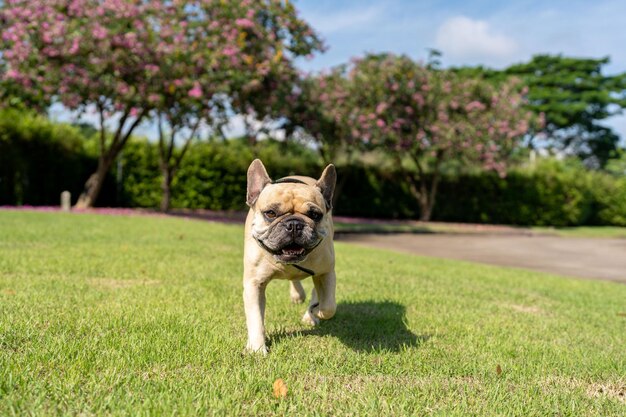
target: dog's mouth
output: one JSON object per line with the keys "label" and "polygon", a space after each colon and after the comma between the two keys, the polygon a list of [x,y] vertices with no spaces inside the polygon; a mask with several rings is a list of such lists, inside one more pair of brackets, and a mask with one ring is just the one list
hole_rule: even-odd
{"label": "dog's mouth", "polygon": [[307,249],[304,247],[295,243],[291,243],[283,247],[275,252],[276,257],[283,262],[293,262],[302,260],[307,254]]}
{"label": "dog's mouth", "polygon": [[321,239],[313,245],[306,246],[302,244],[294,242],[291,242],[281,247],[274,249],[269,247],[260,239],[256,239],[260,246],[273,255],[278,262],[285,263],[296,263],[304,261],[307,256],[321,243],[322,239]]}

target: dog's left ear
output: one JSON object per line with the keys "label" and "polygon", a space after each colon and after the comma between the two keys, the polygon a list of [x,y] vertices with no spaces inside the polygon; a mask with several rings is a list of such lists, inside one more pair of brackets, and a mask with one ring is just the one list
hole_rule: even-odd
{"label": "dog's left ear", "polygon": [[272,182],[263,164],[259,159],[255,159],[248,168],[247,175],[247,191],[246,202],[248,206],[252,207],[258,198],[264,187]]}
{"label": "dog's left ear", "polygon": [[326,205],[327,210],[331,210],[332,206],[333,194],[335,189],[336,183],[336,170],[334,164],[329,164],[324,170],[316,185],[320,190],[324,198]]}

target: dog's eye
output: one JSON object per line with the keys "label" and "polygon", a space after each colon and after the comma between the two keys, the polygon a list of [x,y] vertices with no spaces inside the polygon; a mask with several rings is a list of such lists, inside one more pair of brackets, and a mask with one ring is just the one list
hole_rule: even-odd
{"label": "dog's eye", "polygon": [[276,213],[272,210],[268,210],[264,212],[264,216],[268,219],[275,219],[276,217]]}
{"label": "dog's eye", "polygon": [[323,215],[323,214],[318,211],[314,210],[312,210],[307,213],[307,216],[316,222],[322,219]]}

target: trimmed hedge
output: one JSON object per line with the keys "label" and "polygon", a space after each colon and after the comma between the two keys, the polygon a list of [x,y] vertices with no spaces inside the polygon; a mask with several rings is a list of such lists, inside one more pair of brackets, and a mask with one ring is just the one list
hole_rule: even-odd
{"label": "trimmed hedge", "polygon": [[[547,159],[539,161],[535,167],[514,169],[504,178],[488,172],[445,178],[441,182],[433,219],[443,221],[551,226],[596,225],[626,225],[626,179],[613,177],[607,174],[587,171],[580,163]],[[256,149],[256,156],[244,140],[232,140],[224,142],[205,142],[194,145],[182,165],[172,189],[172,207],[203,208],[218,210],[245,210],[244,198],[247,167],[254,157],[262,158],[271,176],[277,178],[295,173],[312,176],[318,176],[324,168],[315,153],[298,145],[269,141],[261,142]],[[384,171],[360,164],[338,167],[339,181],[343,183],[336,205],[335,214],[364,217],[409,219],[418,217],[419,207],[398,173],[391,171]],[[146,142],[136,143],[124,150],[125,173],[123,185],[124,205],[157,208],[160,200],[158,157],[155,147]]]}
{"label": "trimmed hedge", "polygon": [[[296,144],[286,144],[274,141],[265,141],[257,145],[255,151],[242,140],[197,142],[190,147],[172,184],[172,208],[182,208],[224,210],[241,210],[245,208],[246,174],[250,162],[255,158],[261,158],[272,176],[277,178],[298,173],[305,175],[317,175],[321,172],[317,155],[312,151]],[[158,148],[144,140],[129,143],[121,155],[123,176],[121,199],[121,204],[130,207],[143,207],[158,208],[161,197],[161,180],[158,161]],[[102,200],[98,199],[98,204],[102,204]]]}
{"label": "trimmed hedge", "polygon": [[[585,170],[580,164],[551,160],[541,160],[534,168],[513,169],[505,179],[491,173],[481,173],[445,178],[441,182],[433,220],[463,222],[563,226],[586,225],[613,225],[626,226],[626,178]],[[58,205],[60,191],[70,190],[75,200],[87,177],[96,167],[96,158],[88,150],[94,145],[82,137],[79,130],[67,125],[52,123],[42,117],[5,110],[0,112],[0,204]],[[244,198],[247,166],[256,157],[261,158],[274,179],[294,173],[318,177],[323,167],[316,153],[312,150],[297,144],[263,140],[253,149],[244,140],[197,142],[190,149],[172,185],[172,208],[201,208],[217,210],[245,210]],[[335,212],[342,215],[383,218],[418,218],[419,208],[397,172],[358,164],[338,167],[340,190]],[[143,140],[134,140],[127,145],[106,181],[97,205],[158,208],[161,196],[158,151],[155,145]],[[116,178],[120,173],[122,182],[117,183]]]}
{"label": "trimmed hedge", "polygon": [[60,192],[69,189],[73,195],[78,195],[87,176],[95,167],[96,161],[86,156],[83,149],[84,139],[78,130],[69,125],[53,123],[44,117],[11,109],[2,109],[0,113],[0,205],[40,205],[59,204]]}

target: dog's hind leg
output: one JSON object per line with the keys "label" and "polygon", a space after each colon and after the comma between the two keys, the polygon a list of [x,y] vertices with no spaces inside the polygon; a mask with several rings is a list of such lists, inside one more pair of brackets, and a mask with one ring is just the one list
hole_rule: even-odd
{"label": "dog's hind leg", "polygon": [[290,283],[290,296],[292,303],[299,304],[305,301],[306,297],[306,294],[301,282],[293,279]]}

